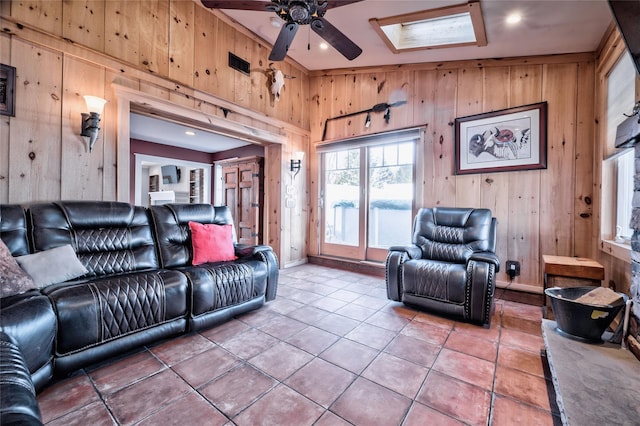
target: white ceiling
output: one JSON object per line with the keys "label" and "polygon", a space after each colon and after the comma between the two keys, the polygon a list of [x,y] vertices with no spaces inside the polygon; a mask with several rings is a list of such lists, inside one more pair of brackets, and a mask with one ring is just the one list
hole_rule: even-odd
{"label": "white ceiling", "polygon": [[[249,144],[249,142],[237,139],[176,123],[135,113],[130,113],[130,137],[135,139],[199,151],[210,153],[214,153],[244,146]],[[196,135],[188,135],[184,133],[191,130]]]}
{"label": "white ceiling", "polygon": [[[584,52],[591,52],[596,50],[608,26],[613,20],[606,0],[480,0],[488,42],[486,47],[464,47],[426,50],[395,54],[390,51],[369,23],[369,18],[381,18],[457,4],[464,4],[464,0],[366,0],[328,10],[324,17],[363,49],[363,53],[353,61],[349,61],[334,49],[322,50],[317,47],[323,40],[306,26],[301,26],[287,55],[309,70],[316,70],[458,60],[496,58]],[[225,14],[273,45],[280,30],[271,24],[272,12],[236,10],[222,10]],[[524,17],[519,25],[511,27],[505,23],[506,15],[517,11]],[[306,49],[310,39],[311,50]]]}

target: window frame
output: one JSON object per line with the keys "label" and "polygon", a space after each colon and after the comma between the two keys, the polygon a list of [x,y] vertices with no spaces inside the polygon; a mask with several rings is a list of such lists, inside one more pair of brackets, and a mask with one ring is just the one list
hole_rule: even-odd
{"label": "window frame", "polygon": [[[417,206],[421,205],[423,188],[423,183],[421,168],[418,160],[424,151],[423,145],[424,143],[425,129],[421,127],[379,133],[355,138],[342,140],[328,141],[317,146],[318,164],[318,179],[320,183],[319,228],[318,244],[319,254],[323,256],[336,256],[362,262],[384,262],[388,250],[377,247],[369,247],[368,234],[367,210],[369,206],[369,148],[379,146],[412,142],[413,146],[413,199],[411,209],[411,216],[414,217],[417,211]],[[360,182],[359,241],[358,246],[351,246],[329,243],[325,242],[325,220],[324,216],[325,188],[325,153],[340,151],[348,149],[360,149]]]}
{"label": "window frame", "polygon": [[[609,81],[614,70],[621,63],[625,54],[630,61],[630,56],[627,50],[623,48],[606,60],[604,65],[600,71],[601,79],[600,96],[602,124],[599,134],[602,157],[601,164],[601,192],[599,245],[600,250],[626,262],[630,262],[630,241],[621,241],[616,239],[617,214],[618,204],[620,200],[618,193],[617,177],[618,169],[617,165],[619,158],[634,147],[621,150],[615,148],[615,131],[612,138],[609,129]],[[640,97],[640,80],[632,62],[631,69],[635,77],[634,82],[634,102],[629,105],[627,113],[631,112],[634,104]],[[620,122],[624,117],[619,118]]]}

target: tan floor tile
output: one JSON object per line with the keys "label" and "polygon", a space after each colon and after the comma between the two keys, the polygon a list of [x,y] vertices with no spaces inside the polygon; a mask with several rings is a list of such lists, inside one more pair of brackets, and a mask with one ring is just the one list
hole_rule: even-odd
{"label": "tan floor tile", "polygon": [[495,398],[492,414],[492,419],[491,426],[531,425],[544,426],[544,425],[553,426],[554,420],[550,412],[498,395]]}
{"label": "tan floor tile", "polygon": [[454,330],[449,336],[445,344],[446,348],[471,355],[491,362],[495,362],[497,354],[497,349],[498,345],[497,341],[486,340],[467,333]]}
{"label": "tan floor tile", "polygon": [[428,376],[416,399],[419,402],[435,409],[443,413],[469,424],[476,425],[486,424],[489,417],[491,401],[491,393],[481,388],[440,373],[432,371]]}
{"label": "tan floor tile", "polygon": [[432,368],[442,373],[490,391],[493,387],[493,382],[495,367],[494,363],[469,355],[444,348],[439,354]]}
{"label": "tan floor tile", "polygon": [[512,398],[543,409],[547,411],[551,411],[547,388],[550,384],[543,378],[509,368],[498,365],[496,371],[495,387],[494,392],[501,395],[507,396]]}
{"label": "tan floor tile", "polygon": [[522,349],[502,345],[499,350],[497,364],[503,366],[508,367],[541,377],[544,377],[545,373],[544,372],[543,359],[539,353],[530,352]]}

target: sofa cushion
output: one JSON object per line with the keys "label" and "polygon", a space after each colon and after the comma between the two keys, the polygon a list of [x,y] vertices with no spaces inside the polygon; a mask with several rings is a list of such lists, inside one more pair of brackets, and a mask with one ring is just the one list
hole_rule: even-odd
{"label": "sofa cushion", "polygon": [[71,244],[81,262],[88,270],[88,277],[109,275],[155,268],[158,267],[156,251],[147,212],[143,207],[131,205],[127,203],[100,201],[63,201],[52,203],[30,205],[27,214],[30,227],[30,237],[35,252],[46,250],[67,244]]}
{"label": "sofa cushion", "polygon": [[28,255],[16,257],[16,261],[25,272],[26,271],[33,280],[36,286],[43,287],[50,284],[67,281],[85,275],[88,271],[77,257],[71,245],[67,244],[62,246]]}
{"label": "sofa cushion", "polygon": [[0,237],[7,247],[13,256],[18,256],[25,255],[30,253],[27,233],[27,223],[25,211],[21,205],[11,204],[0,204]]}
{"label": "sofa cushion", "polygon": [[188,222],[192,221],[197,223],[222,225],[233,224],[233,220],[229,209],[225,206],[213,206],[209,204],[167,204],[150,207],[150,211],[156,235],[161,266],[165,268],[172,268],[192,265],[192,251],[191,234],[189,230]]}
{"label": "sofa cushion", "polygon": [[11,254],[9,250],[2,240],[0,240],[0,297],[6,297],[26,292],[26,291],[36,287],[36,285],[29,275],[21,268],[15,259]]}
{"label": "sofa cushion", "polygon": [[233,225],[202,224],[191,221],[188,223],[191,233],[193,252],[192,265],[198,265],[209,262],[214,262],[231,261],[237,259],[234,253],[233,235],[232,232]]}
{"label": "sofa cushion", "polygon": [[59,323],[56,344],[56,362],[55,367],[57,372],[69,372],[112,355],[186,330],[187,300],[187,291],[188,285],[186,276],[179,271],[161,270],[149,270],[98,278],[87,281],[54,284],[44,288],[43,292],[49,297],[55,307]]}

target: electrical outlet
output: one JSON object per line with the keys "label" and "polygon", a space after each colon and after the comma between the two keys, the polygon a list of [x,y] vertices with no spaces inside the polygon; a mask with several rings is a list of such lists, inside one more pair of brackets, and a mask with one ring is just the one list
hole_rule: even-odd
{"label": "electrical outlet", "polygon": [[513,279],[515,277],[520,275],[520,263],[521,262],[508,260],[507,262],[506,260],[506,272],[509,277]]}

